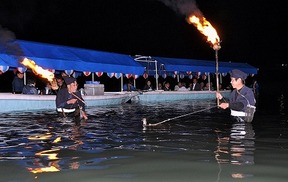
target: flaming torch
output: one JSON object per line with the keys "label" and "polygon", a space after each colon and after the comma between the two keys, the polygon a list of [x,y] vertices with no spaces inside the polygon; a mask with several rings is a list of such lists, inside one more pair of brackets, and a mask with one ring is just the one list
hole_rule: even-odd
{"label": "flaming torch", "polygon": [[[218,61],[218,52],[220,49],[221,48],[220,43],[220,38],[217,33],[217,32],[210,22],[206,20],[206,18],[202,16],[203,17],[198,17],[194,15],[190,15],[192,16],[188,17],[187,21],[197,27],[198,30],[207,37],[207,41],[211,44],[212,48],[215,50],[216,66],[216,80],[217,92],[219,92],[219,84]],[[217,99],[217,105],[219,105],[219,99]]]}
{"label": "flaming torch", "polygon": [[52,82],[54,78],[54,73],[51,72],[51,71],[43,69],[43,68],[37,65],[36,64],[34,61],[27,58],[24,58],[20,63],[27,67],[29,67],[36,75],[40,75],[41,77],[45,78],[49,81]]}

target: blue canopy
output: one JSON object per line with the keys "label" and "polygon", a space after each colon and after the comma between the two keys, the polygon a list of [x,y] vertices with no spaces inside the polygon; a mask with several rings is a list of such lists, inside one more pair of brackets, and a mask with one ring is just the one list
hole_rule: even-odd
{"label": "blue canopy", "polygon": [[[46,69],[65,70],[83,71],[92,72],[122,73],[127,74],[131,74],[142,75],[144,71],[144,67],[133,59],[131,56],[122,54],[106,52],[77,48],[50,44],[33,42],[20,40],[16,40],[13,44],[17,46],[19,50],[15,50],[3,52],[1,49],[0,56],[0,65],[4,64],[2,65],[13,67],[17,67],[21,66],[18,61],[26,57],[36,62],[36,64]],[[18,53],[14,54],[13,51]]]}
{"label": "blue canopy", "polygon": [[[216,71],[216,61],[201,60],[191,59],[168,58],[162,57],[153,57],[159,64],[160,68],[162,66],[167,71],[190,72],[188,71],[197,72],[206,72],[215,73]],[[234,69],[238,69],[248,74],[257,74],[258,69],[246,63],[242,63],[222,62],[218,62],[218,71],[221,73],[227,73]]]}

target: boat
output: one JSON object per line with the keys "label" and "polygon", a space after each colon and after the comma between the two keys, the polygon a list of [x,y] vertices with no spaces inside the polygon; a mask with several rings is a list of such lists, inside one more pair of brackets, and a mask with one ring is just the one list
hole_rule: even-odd
{"label": "boat", "polygon": [[[169,102],[185,100],[192,100],[190,101],[197,100],[216,100],[215,93],[216,95],[216,91],[173,91],[155,90],[157,91],[152,91],[144,92],[141,94],[136,95],[130,99],[133,102],[140,103],[140,104],[160,102]],[[229,96],[231,92],[231,90],[222,90],[224,91],[220,91],[223,96],[227,98],[229,98]]]}
{"label": "boat", "polygon": [[[236,68],[241,70],[249,74],[257,74],[258,69],[245,63],[219,62],[219,70],[215,68],[215,61],[173,58],[142,56],[140,55],[133,57],[129,55],[99,51],[42,43],[19,40],[15,40],[12,45],[18,45],[21,55],[16,54],[11,50],[0,50],[0,71],[3,73],[16,69],[21,72],[24,72],[24,79],[27,68],[23,62],[19,62],[19,60],[28,60],[35,64],[33,68],[29,67],[35,73],[36,65],[46,70],[50,70],[50,75],[64,71],[67,74],[76,77],[83,74],[91,77],[94,84],[94,75],[101,76],[105,71],[111,79],[114,75],[117,79],[121,78],[121,88],[119,92],[106,92],[102,95],[84,95],[83,97],[88,107],[113,105],[122,104],[128,101],[140,103],[155,102],[188,100],[203,99],[201,100],[215,99],[215,91],[164,91],[158,89],[158,79],[160,75],[164,79],[168,76],[177,77],[177,82],[185,76],[191,78],[196,75],[203,74],[208,75],[208,82],[210,82],[210,75],[215,75],[218,81],[218,74],[221,80],[222,75],[227,73]],[[41,110],[55,110],[55,95],[29,95],[5,93],[0,93],[0,103],[2,107],[0,112],[26,111]],[[142,92],[123,92],[123,87],[124,77],[131,78],[136,82],[136,78],[142,75],[145,79],[149,76],[153,76],[156,81],[156,91]],[[231,92],[228,90],[221,93],[226,97]],[[96,85],[92,84],[91,88],[98,89]],[[42,73],[36,74],[43,77]],[[12,46],[4,46],[8,48]]]}
{"label": "boat", "polygon": [[[56,107],[55,103],[56,95],[30,95],[20,94],[4,93],[0,93],[0,104],[2,107],[0,113],[17,112],[24,112],[46,110],[55,110],[56,112]],[[91,107],[100,106],[120,105],[129,101],[133,97],[139,94],[138,92],[105,92],[104,95],[86,96],[84,94],[83,98],[85,101],[87,108]]]}

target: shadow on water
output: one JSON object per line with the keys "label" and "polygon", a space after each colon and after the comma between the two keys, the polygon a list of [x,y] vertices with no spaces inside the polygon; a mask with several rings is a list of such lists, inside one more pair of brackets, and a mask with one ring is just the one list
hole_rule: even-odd
{"label": "shadow on water", "polygon": [[[133,103],[110,107],[88,108],[89,120],[77,124],[70,118],[58,118],[53,111],[2,114],[0,121],[0,161],[1,165],[0,170],[1,181],[30,181],[34,180],[45,181],[61,181],[69,177],[69,181],[93,181],[97,180],[106,181],[222,181],[231,181],[241,179],[257,181],[286,181],[288,176],[285,171],[287,165],[286,156],[288,147],[287,126],[287,92],[278,89],[277,93],[263,92],[259,95],[258,105],[253,123],[237,123],[229,117],[229,111],[218,109],[215,105],[215,101],[189,101],[157,103],[152,103],[143,105]],[[146,118],[149,123],[157,123],[177,117],[159,125],[151,127],[143,127],[142,119]],[[14,176],[4,175],[12,171],[18,171]]]}

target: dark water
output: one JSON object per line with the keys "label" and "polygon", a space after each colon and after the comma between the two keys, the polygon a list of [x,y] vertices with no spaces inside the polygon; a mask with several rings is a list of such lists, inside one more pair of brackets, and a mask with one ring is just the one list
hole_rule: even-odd
{"label": "dark water", "polygon": [[[77,125],[70,119],[57,118],[53,111],[2,114],[0,121],[0,181],[61,181],[65,180],[74,181],[263,181],[287,181],[288,149],[288,99],[285,86],[272,92],[262,86],[263,91],[259,97],[257,109],[253,123],[239,123],[231,119],[228,111],[219,110],[215,105],[215,101],[186,101],[166,103],[153,103],[145,105],[133,104],[126,104],[119,106],[110,107],[88,108],[90,119]],[[156,123],[169,119],[173,119],[155,127],[142,127],[142,118],[147,118],[148,123]]]}

